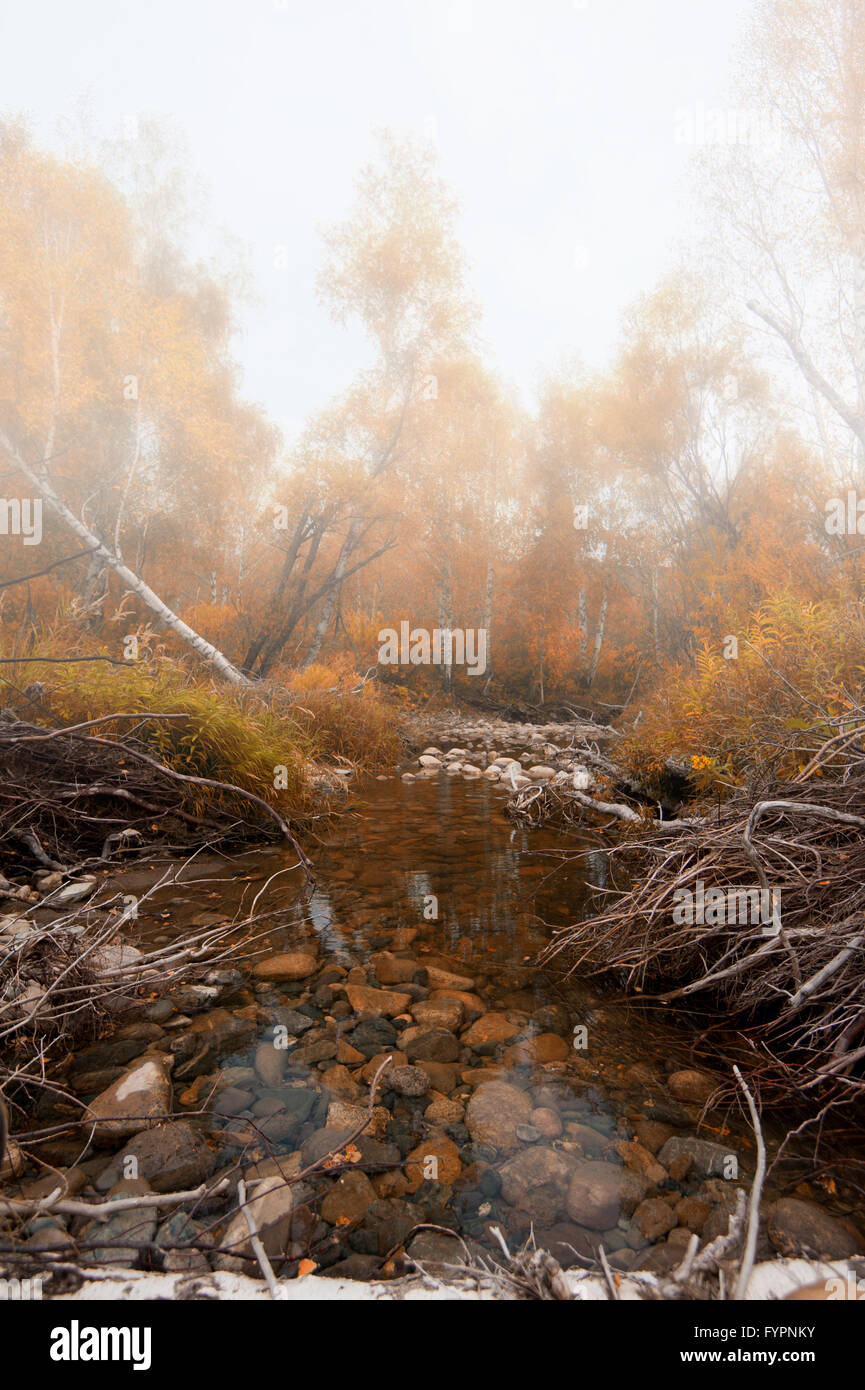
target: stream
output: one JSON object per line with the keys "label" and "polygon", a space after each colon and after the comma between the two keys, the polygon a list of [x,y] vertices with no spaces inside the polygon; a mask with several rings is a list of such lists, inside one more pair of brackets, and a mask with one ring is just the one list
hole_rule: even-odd
{"label": "stream", "polygon": [[[533,962],[554,931],[582,911],[588,893],[605,885],[606,856],[586,832],[523,828],[504,814],[509,788],[477,774],[490,757],[481,740],[465,750],[478,767],[455,775],[411,761],[388,778],[362,777],[349,786],[343,815],[320,822],[319,843],[310,845],[317,885],[308,891],[289,851],[266,849],[227,858],[199,857],[140,906],[135,943],[166,944],[190,928],[258,912],[276,913],[249,961],[214,972],[211,984],[177,988],[105,1043],[79,1053],[70,1085],[87,1102],[115,1082],[137,1049],[173,1052],[173,1125],[137,1134],[126,1144],[145,1180],[184,1185],[216,1171],[263,1180],[259,1222],[277,1269],[364,1278],[402,1274],[409,1259],[431,1267],[501,1250],[497,1230],[512,1250],[533,1235],[564,1267],[594,1261],[601,1243],[613,1270],[667,1270],[679,1262],[694,1232],[704,1242],[726,1231],[737,1187],[749,1187],[754,1139],[734,1106],[702,1109],[721,1080],[693,1060],[694,1033],[637,1003],[624,1003]],[[189,1239],[197,1248],[166,1255],[166,1268],[255,1270],[245,1234],[218,1205],[165,1223],[155,1238]],[[764,1256],[793,1247],[814,1224],[835,1254],[856,1243],[855,1228],[827,1211],[818,1192],[794,1198],[769,1186],[760,1249]],[[97,1191],[108,1192],[124,1170],[118,1155],[84,1164]],[[371,1079],[387,1056],[368,1128],[351,1139],[369,1104]],[[155,875],[142,867],[121,876],[123,892],[139,892]],[[168,1129],[193,1157],[185,1167],[166,1146]],[[317,1163],[327,1165],[286,1188],[283,1183]],[[568,753],[548,748],[563,767]]]}

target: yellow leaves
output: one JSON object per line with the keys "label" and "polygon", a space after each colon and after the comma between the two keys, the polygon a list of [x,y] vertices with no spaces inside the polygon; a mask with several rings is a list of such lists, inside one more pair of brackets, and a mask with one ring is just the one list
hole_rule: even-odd
{"label": "yellow leaves", "polygon": [[330,1169],[348,1164],[355,1164],[361,1161],[362,1157],[360,1150],[353,1143],[348,1145],[345,1149],[335,1153],[325,1160],[322,1166],[325,1169]]}

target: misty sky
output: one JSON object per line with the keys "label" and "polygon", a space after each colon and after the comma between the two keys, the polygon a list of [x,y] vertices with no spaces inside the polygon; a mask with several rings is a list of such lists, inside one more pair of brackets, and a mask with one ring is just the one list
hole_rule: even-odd
{"label": "misty sky", "polygon": [[[0,0],[1,104],[5,113],[29,110],[39,140],[61,147],[58,125],[86,99],[103,130],[124,129],[143,111],[167,115],[186,141],[191,166],[208,188],[210,217],[244,248],[258,294],[237,344],[248,397],[262,401],[289,435],[346,383],[366,354],[361,339],[334,326],[316,302],[313,283],[321,252],[316,228],[343,216],[351,203],[353,178],[374,149],[373,129],[385,125],[437,139],[442,173],[464,205],[459,231],[470,261],[472,285],[483,306],[488,360],[530,400],[541,374],[567,360],[602,367],[615,341],[621,312],[635,296],[655,283],[688,233],[687,166],[691,148],[675,139],[675,112],[695,104],[728,105],[735,44],[751,6],[747,0],[265,0],[75,0]],[[274,268],[275,247],[287,247],[288,268]]]}

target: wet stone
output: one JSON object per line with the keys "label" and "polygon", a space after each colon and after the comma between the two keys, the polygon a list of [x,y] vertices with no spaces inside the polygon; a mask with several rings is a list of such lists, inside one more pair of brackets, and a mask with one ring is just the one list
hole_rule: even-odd
{"label": "wet stone", "polygon": [[732,1148],[689,1136],[674,1136],[665,1143],[658,1154],[658,1160],[668,1171],[671,1177],[675,1175],[671,1166],[674,1161],[689,1159],[692,1170],[701,1177],[724,1177],[732,1175],[734,1164],[736,1172],[740,1171],[740,1160]]}
{"label": "wet stone", "polygon": [[396,1044],[397,1031],[393,1024],[383,1018],[361,1020],[350,1034],[351,1044],[367,1057],[371,1058]]}
{"label": "wet stone", "polygon": [[402,1066],[389,1068],[384,1077],[384,1084],[390,1089],[405,1097],[419,1097],[425,1094],[430,1088],[431,1083],[428,1075],[418,1066]]}
{"label": "wet stone", "polygon": [[402,1040],[402,1049],[411,1062],[418,1061],[430,1061],[448,1063],[458,1060],[460,1053],[460,1046],[456,1037],[449,1031],[439,1028],[419,1030],[415,1035]]}

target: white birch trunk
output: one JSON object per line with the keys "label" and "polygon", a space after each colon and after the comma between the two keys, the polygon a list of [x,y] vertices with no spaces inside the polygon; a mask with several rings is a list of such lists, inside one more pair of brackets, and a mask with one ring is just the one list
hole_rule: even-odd
{"label": "white birch trunk", "polygon": [[601,653],[604,639],[608,605],[608,594],[605,588],[602,598],[595,632],[592,659],[588,677],[588,683],[590,690],[594,683]]}
{"label": "white birch trunk", "polygon": [[134,593],[159,620],[200,656],[211,663],[220,676],[234,684],[248,685],[252,683],[214,646],[198,634],[162,601],[157,594],[120,561],[75,515],[56,494],[48,479],[37,474],[21,456],[6,434],[0,429],[0,443],[14,466],[42,496],[46,504],[61,518],[77,537],[114,571],[130,591]]}

